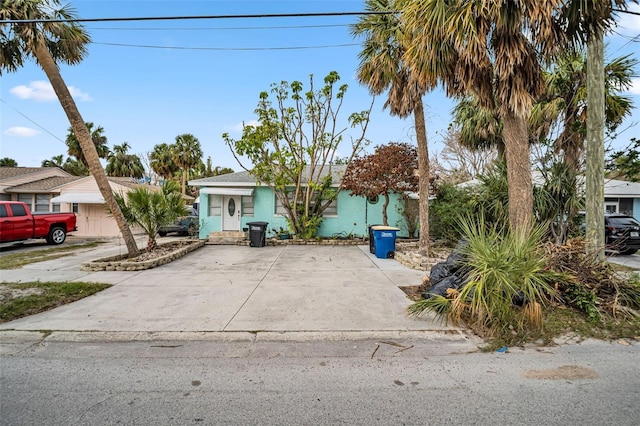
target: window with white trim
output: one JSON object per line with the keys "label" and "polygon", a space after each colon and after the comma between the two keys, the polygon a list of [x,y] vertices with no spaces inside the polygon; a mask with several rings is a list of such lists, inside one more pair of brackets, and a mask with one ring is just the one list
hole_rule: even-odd
{"label": "window with white trim", "polygon": [[222,208],[222,196],[220,195],[214,194],[210,194],[209,197],[209,216],[221,216]]}
{"label": "window with white trim", "polygon": [[32,209],[33,211],[33,194],[18,194],[17,199],[17,201],[26,203],[31,211]]}
{"label": "window with white trim", "polygon": [[51,198],[49,194],[36,194],[35,197],[35,207],[34,211],[37,212],[49,212],[50,208],[50,198]]}
{"label": "window with white trim", "polygon": [[242,216],[254,217],[254,201],[252,196],[242,196],[241,199],[241,208]]}

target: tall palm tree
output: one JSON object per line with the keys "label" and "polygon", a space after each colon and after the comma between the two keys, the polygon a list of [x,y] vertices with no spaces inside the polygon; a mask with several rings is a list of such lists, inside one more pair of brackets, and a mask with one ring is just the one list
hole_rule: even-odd
{"label": "tall palm tree", "polygon": [[[104,129],[101,125],[94,129],[94,123],[88,121],[86,125],[96,149],[99,158],[106,159],[110,152],[107,143],[107,138],[104,134]],[[70,127],[65,142],[68,148],[68,155],[72,156],[84,164],[88,169],[88,164],[83,152],[80,144],[72,127]]]}
{"label": "tall palm tree", "polygon": [[144,173],[144,167],[140,158],[137,155],[128,153],[130,146],[127,141],[120,145],[115,145],[112,151],[107,158],[106,174],[109,176],[130,177],[139,179],[143,177]]}
{"label": "tall palm tree", "polygon": [[183,134],[176,137],[173,149],[173,158],[181,171],[182,193],[184,196],[186,193],[186,181],[190,171],[200,163],[203,154],[199,140],[194,136],[190,134]]}
{"label": "tall palm tree", "polygon": [[166,180],[172,180],[175,174],[179,171],[179,167],[174,160],[172,145],[165,143],[154,145],[153,151],[149,155],[151,169],[159,176],[160,176]]}
{"label": "tall palm tree", "polygon": [[15,72],[27,59],[35,59],[47,76],[68,118],[82,149],[83,154],[100,190],[120,229],[130,256],[136,255],[139,251],[132,233],[124,219],[113,194],[90,134],[70,92],[61,75],[56,61],[72,65],[79,63],[87,53],[86,46],[91,40],[81,25],[68,20],[75,18],[74,10],[66,6],[61,8],[59,0],[13,0],[1,2],[0,11],[0,20],[5,21],[0,26],[1,55],[0,60],[0,71]]}
{"label": "tall palm tree", "polygon": [[472,2],[464,0],[443,1],[435,0],[403,0],[403,18],[413,39],[405,57],[420,81],[431,83],[435,75],[442,81],[449,95],[458,96],[474,95],[482,108],[496,111],[502,122],[509,187],[509,219],[512,229],[528,232],[532,223],[533,195],[528,129],[526,120],[534,101],[543,92],[541,59],[551,58],[565,43],[565,33],[554,15],[557,2],[540,2],[536,0],[525,0],[518,2],[506,2],[499,0]]}
{"label": "tall palm tree", "polygon": [[366,0],[366,10],[372,12],[388,12],[384,14],[363,15],[357,23],[351,26],[351,34],[356,37],[364,37],[363,48],[359,55],[360,63],[357,72],[359,81],[368,86],[373,95],[378,95],[388,90],[388,97],[383,107],[389,108],[390,114],[405,118],[413,112],[418,150],[419,196],[419,219],[420,225],[419,250],[422,255],[428,256],[430,251],[429,232],[429,155],[422,97],[426,92],[434,87],[436,80],[419,82],[413,77],[410,69],[404,58],[406,49],[403,43],[408,39],[399,14],[395,13],[398,5],[396,0]]}

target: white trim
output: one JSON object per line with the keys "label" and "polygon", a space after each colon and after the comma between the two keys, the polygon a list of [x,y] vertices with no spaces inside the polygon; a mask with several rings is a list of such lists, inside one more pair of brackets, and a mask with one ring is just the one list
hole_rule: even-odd
{"label": "white trim", "polygon": [[200,189],[200,194],[221,195],[251,196],[253,193],[253,188],[232,188],[210,187],[204,187]]}
{"label": "white trim", "polygon": [[67,203],[90,204],[104,204],[105,200],[100,193],[67,193],[51,198],[50,203]]}

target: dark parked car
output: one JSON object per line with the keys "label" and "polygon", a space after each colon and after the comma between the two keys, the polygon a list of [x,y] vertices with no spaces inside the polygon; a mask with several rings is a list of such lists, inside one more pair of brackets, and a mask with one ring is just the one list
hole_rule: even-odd
{"label": "dark parked car", "polygon": [[620,254],[627,255],[636,253],[640,246],[640,223],[634,217],[620,214],[607,214],[605,217],[605,240],[607,248],[619,251]]}
{"label": "dark parked car", "polygon": [[199,228],[199,219],[197,211],[193,208],[190,208],[190,213],[188,216],[180,217],[172,224],[161,228],[158,233],[162,238],[170,233],[177,233],[181,235],[197,236]]}

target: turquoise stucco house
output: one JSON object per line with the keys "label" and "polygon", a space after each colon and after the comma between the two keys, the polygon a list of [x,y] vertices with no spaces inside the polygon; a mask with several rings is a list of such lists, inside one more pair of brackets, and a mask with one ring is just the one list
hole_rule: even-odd
{"label": "turquoise stucco house", "polygon": [[[234,173],[189,181],[189,185],[199,187],[199,201],[200,239],[206,239],[213,232],[240,231],[248,227],[247,223],[257,221],[268,222],[268,236],[272,236],[272,229],[287,228],[286,214],[270,186],[257,182],[255,177],[245,171]],[[319,229],[319,237],[330,237],[349,234],[356,236],[368,235],[368,225],[382,224],[382,207],[384,203],[383,197],[368,198],[350,195],[348,191],[340,191],[336,200],[324,213],[324,219]],[[389,226],[396,226],[402,230],[397,233],[399,237],[408,235],[399,207],[402,200],[402,194],[392,192],[387,210]],[[346,166],[334,165],[331,171],[337,188]]]}

